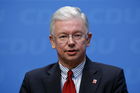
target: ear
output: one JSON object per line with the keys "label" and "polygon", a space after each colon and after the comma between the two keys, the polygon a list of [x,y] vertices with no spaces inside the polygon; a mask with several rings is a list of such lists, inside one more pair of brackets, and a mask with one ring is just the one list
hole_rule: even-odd
{"label": "ear", "polygon": [[92,33],[90,31],[87,35],[87,48],[90,44],[90,42],[92,37]]}
{"label": "ear", "polygon": [[55,41],[54,42],[54,38],[51,34],[49,37],[52,47],[52,48],[56,48]]}

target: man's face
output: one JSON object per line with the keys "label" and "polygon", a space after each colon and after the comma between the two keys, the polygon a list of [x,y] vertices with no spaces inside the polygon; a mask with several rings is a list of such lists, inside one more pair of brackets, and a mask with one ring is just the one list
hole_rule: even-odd
{"label": "man's face", "polygon": [[81,19],[73,19],[71,20],[57,21],[54,23],[54,27],[55,25],[53,32],[54,30],[53,35],[50,36],[50,40],[53,48],[56,48],[58,55],[59,60],[66,61],[79,61],[79,59],[83,59],[85,57],[86,47],[88,46],[92,35],[88,33],[87,33],[85,25]]}

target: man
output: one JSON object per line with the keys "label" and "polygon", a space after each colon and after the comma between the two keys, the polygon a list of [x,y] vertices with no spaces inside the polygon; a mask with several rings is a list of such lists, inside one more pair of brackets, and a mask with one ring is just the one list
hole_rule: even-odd
{"label": "man", "polygon": [[92,35],[88,30],[88,22],[86,17],[84,13],[82,13],[80,9],[75,7],[66,6],[61,8],[56,11],[52,17],[50,28],[50,41],[52,45],[52,48],[55,48],[57,52],[58,58],[58,62],[45,67],[34,70],[27,73],[26,74],[22,85],[20,91],[20,93],[128,93],[127,90],[124,74],[122,69],[117,67],[107,65],[100,63],[92,62],[86,55],[86,47],[88,47],[89,46]]}

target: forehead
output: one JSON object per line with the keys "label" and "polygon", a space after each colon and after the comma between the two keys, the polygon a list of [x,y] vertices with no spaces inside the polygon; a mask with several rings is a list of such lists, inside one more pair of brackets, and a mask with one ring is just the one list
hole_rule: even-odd
{"label": "forehead", "polygon": [[84,33],[86,31],[86,27],[85,24],[82,19],[71,19],[67,20],[57,20],[54,25],[55,27],[54,28],[54,32],[57,33],[71,33],[80,32]]}

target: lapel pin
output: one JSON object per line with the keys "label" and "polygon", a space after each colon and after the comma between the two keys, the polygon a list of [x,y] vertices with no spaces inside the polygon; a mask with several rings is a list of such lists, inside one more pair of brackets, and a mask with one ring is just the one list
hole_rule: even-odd
{"label": "lapel pin", "polygon": [[95,84],[97,83],[97,80],[95,79],[93,79],[92,83]]}

